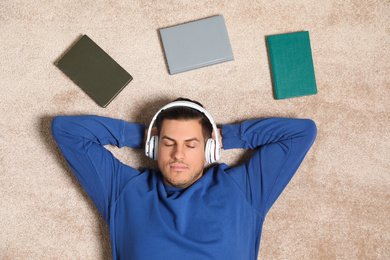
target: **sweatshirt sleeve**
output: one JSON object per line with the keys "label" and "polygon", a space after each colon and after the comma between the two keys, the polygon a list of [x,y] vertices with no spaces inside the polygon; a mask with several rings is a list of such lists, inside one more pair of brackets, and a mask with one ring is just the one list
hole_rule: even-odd
{"label": "sweatshirt sleeve", "polygon": [[116,200],[125,184],[134,176],[140,172],[120,162],[111,152],[104,148],[104,145],[114,145],[120,147],[127,146],[135,148],[141,148],[145,130],[145,126],[131,123],[120,120],[96,116],[60,116],[54,118],[52,122],[52,130],[53,136],[70,167],[106,221],[108,223],[109,213],[111,206]]}
{"label": "sweatshirt sleeve", "polygon": [[248,162],[240,166],[228,170],[229,175],[232,177],[244,194],[247,200],[260,215],[265,216],[269,210],[291,179],[306,155],[313,143],[317,133],[316,125],[312,120],[306,119],[274,118],[263,119],[247,121],[240,124],[230,125],[224,125],[222,128],[223,144],[224,149],[240,148],[256,150]]}

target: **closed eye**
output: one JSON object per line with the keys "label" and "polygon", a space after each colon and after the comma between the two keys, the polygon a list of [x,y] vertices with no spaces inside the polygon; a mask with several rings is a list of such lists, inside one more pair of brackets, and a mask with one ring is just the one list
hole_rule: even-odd
{"label": "closed eye", "polygon": [[197,141],[192,141],[190,142],[189,142],[186,144],[188,148],[192,148],[190,149],[196,148],[199,142]]}
{"label": "closed eye", "polygon": [[[184,141],[187,148],[193,149],[197,147],[200,142],[197,138],[192,138]],[[176,141],[173,139],[169,137],[165,136],[162,137],[163,142],[162,142],[165,147],[170,147],[176,145]]]}

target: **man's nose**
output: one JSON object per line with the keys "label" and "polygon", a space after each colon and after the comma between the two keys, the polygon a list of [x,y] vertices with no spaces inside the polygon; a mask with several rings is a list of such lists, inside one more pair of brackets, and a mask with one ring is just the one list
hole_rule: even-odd
{"label": "man's nose", "polygon": [[179,159],[179,160],[184,158],[184,152],[182,147],[178,145],[177,145],[174,150],[173,152],[173,156],[175,159]]}

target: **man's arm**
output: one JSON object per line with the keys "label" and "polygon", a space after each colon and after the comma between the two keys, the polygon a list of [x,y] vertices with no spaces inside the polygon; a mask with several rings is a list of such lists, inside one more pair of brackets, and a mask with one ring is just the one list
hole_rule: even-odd
{"label": "man's arm", "polygon": [[127,146],[135,148],[141,148],[145,129],[144,125],[133,124],[120,120],[95,116],[60,116],[53,119],[52,124],[52,133],[60,149],[72,170],[107,222],[111,205],[115,202],[123,187],[131,178],[140,172],[122,163],[112,155],[113,154],[102,146],[110,144],[120,147]]}
{"label": "man's arm", "polygon": [[274,118],[253,120],[234,125],[224,125],[222,128],[222,133],[224,149],[240,148],[257,150],[248,162],[243,165],[229,170],[230,175],[245,194],[246,198],[256,211],[264,217],[288,183],[298,168],[314,141],[317,133],[316,126],[312,120],[304,119]]}

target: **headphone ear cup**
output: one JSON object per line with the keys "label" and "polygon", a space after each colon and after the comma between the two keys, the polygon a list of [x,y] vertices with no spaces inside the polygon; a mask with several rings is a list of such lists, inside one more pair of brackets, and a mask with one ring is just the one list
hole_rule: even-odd
{"label": "headphone ear cup", "polygon": [[152,159],[157,160],[158,156],[158,136],[152,136],[149,143],[149,157]]}
{"label": "headphone ear cup", "polygon": [[216,157],[215,156],[215,151],[216,147],[215,140],[211,138],[209,138],[206,144],[205,154],[206,160],[209,163],[213,163],[217,161]]}

